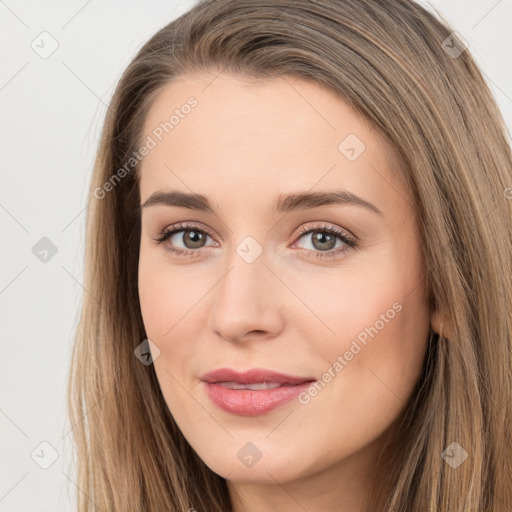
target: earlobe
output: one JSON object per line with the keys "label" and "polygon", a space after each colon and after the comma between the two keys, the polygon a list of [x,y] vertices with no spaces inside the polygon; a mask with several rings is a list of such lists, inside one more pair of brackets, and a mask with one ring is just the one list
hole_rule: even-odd
{"label": "earlobe", "polygon": [[451,333],[448,324],[445,317],[442,313],[438,311],[433,311],[431,318],[431,326],[432,330],[446,339],[451,339]]}

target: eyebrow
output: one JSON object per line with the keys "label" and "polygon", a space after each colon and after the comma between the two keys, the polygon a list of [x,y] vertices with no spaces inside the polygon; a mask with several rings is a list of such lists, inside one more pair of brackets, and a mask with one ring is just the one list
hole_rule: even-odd
{"label": "eyebrow", "polygon": [[[297,210],[318,208],[316,207],[331,205],[352,205],[363,207],[376,214],[385,217],[381,210],[371,203],[350,192],[342,190],[337,191],[323,192],[302,192],[284,195],[280,194],[277,199],[272,211],[274,214],[285,213]],[[142,208],[156,205],[175,206],[208,213],[215,214],[214,209],[206,196],[199,194],[160,190],[155,192],[143,203]]]}

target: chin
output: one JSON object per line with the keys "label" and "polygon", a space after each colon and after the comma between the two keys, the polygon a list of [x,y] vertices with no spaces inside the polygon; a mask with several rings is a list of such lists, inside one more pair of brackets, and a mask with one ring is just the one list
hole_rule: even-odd
{"label": "chin", "polygon": [[[235,482],[258,483],[272,484],[294,480],[309,474],[303,460],[301,465],[297,465],[297,457],[280,450],[276,447],[270,446],[266,448],[261,447],[262,443],[258,445],[263,449],[259,450],[250,442],[237,442],[235,450],[224,450],[221,455],[213,454],[209,457],[201,458],[211,470],[230,481]],[[269,450],[271,454],[266,454]],[[227,454],[232,453],[231,457]]]}

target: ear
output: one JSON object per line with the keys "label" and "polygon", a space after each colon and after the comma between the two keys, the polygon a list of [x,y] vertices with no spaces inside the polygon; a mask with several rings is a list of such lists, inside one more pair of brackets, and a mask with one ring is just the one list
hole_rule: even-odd
{"label": "ear", "polygon": [[436,310],[431,314],[431,318],[430,322],[432,330],[446,339],[450,339],[452,337],[452,333],[445,316],[440,312]]}

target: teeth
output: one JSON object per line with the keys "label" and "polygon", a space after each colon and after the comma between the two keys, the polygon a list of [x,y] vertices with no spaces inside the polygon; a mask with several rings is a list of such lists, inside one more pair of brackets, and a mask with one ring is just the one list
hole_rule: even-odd
{"label": "teeth", "polygon": [[219,382],[217,383],[227,388],[232,389],[243,390],[241,389],[254,390],[254,391],[259,390],[272,389],[280,387],[283,384],[277,383],[264,383],[242,384],[234,382]]}

